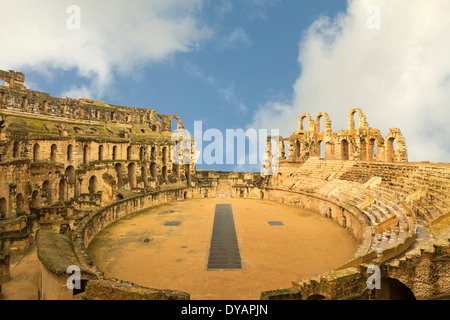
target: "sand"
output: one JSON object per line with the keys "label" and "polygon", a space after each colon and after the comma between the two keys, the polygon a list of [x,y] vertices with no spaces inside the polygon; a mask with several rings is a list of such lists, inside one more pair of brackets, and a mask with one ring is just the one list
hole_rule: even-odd
{"label": "sand", "polygon": [[[88,250],[95,264],[109,277],[117,278],[153,288],[180,290],[190,293],[192,299],[236,300],[247,299],[259,299],[262,291],[291,287],[291,282],[315,276],[331,270],[341,265],[353,257],[358,247],[358,242],[350,233],[333,221],[315,213],[276,202],[233,198],[216,198],[178,201],[174,203],[158,206],[130,216],[113,224],[98,234],[89,246]],[[242,270],[206,270],[215,211],[215,206],[219,203],[227,203],[232,205],[234,218],[243,266]],[[165,221],[180,221],[180,226],[164,226]],[[282,221],[285,226],[270,226],[267,221]]]}

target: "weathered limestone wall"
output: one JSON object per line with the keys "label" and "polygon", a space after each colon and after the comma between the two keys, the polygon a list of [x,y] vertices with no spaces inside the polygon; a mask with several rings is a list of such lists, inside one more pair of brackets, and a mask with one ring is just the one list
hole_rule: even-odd
{"label": "weathered limestone wall", "polygon": [[[332,131],[331,121],[327,113],[323,112],[316,115],[315,120],[308,114],[301,114],[298,123],[298,130],[293,133],[289,138],[275,137],[270,137],[275,141],[279,142],[277,155],[281,161],[286,159],[286,148],[289,160],[304,160],[310,158],[318,158],[323,157],[327,160],[351,160],[356,161],[360,160],[369,161],[394,162],[408,162],[406,143],[405,139],[398,128],[391,128],[389,133],[386,138],[381,137],[380,130],[370,128],[368,124],[366,116],[360,108],[350,110],[347,130]],[[357,114],[357,121],[353,118]]]}
{"label": "weathered limestone wall", "polygon": [[190,296],[188,293],[174,290],[164,290],[149,288],[123,281],[109,279],[111,280],[95,280],[89,281],[86,287],[86,293],[87,297],[103,300],[189,300]]}

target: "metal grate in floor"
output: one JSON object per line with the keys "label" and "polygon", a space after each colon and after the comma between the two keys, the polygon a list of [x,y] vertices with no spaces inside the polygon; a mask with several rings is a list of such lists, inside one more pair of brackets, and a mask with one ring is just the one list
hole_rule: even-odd
{"label": "metal grate in floor", "polygon": [[178,221],[168,221],[166,222],[165,222],[164,226],[179,226],[180,224],[180,222]]}
{"label": "metal grate in floor", "polygon": [[242,266],[239,248],[234,222],[232,208],[230,204],[216,204],[215,215],[208,262],[207,268],[208,270],[227,269],[241,269]]}
{"label": "metal grate in floor", "polygon": [[279,221],[268,221],[268,224],[271,226],[284,226],[283,222]]}

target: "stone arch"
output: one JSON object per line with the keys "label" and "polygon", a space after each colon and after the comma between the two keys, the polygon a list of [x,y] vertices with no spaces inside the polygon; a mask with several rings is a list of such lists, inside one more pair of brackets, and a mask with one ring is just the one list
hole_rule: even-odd
{"label": "stone arch", "polygon": [[67,199],[67,180],[65,179],[61,179],[59,183],[59,202],[65,202]]}
{"label": "stone arch", "polygon": [[1,199],[0,197],[0,218],[6,218],[8,215],[8,204],[6,198],[2,197]]}
{"label": "stone arch", "polygon": [[104,146],[103,145],[99,145],[98,150],[98,159],[99,161],[103,161]]}
{"label": "stone arch", "polygon": [[148,169],[147,164],[144,164],[141,168],[141,174],[142,180],[144,184],[144,186],[148,186]]}
{"label": "stone arch", "polygon": [[367,150],[366,139],[362,138],[360,141],[360,160],[367,160]]}
{"label": "stone arch", "polygon": [[118,162],[115,166],[117,177],[117,186],[118,188],[122,188],[124,185],[123,174],[124,176],[124,168],[123,164],[119,163]]}
{"label": "stone arch", "polygon": [[132,156],[132,146],[128,146],[127,149],[127,160],[131,160]]}
{"label": "stone arch", "polygon": [[390,128],[389,134],[387,136],[384,140],[384,157],[386,162],[407,162],[407,152],[405,139],[401,133],[400,129],[396,128]]}
{"label": "stone arch", "polygon": [[358,115],[358,129],[367,129],[368,127],[367,118],[366,116],[360,108],[353,108],[355,109],[351,109],[348,118],[348,131],[350,131],[355,130],[355,126],[354,115],[356,112]]}
{"label": "stone arch", "polygon": [[173,163],[172,167],[172,171],[175,177],[177,183],[180,179],[180,165],[178,164]]}
{"label": "stone arch", "polygon": [[31,207],[34,208],[38,208],[40,205],[40,195],[38,190],[34,190],[36,191],[33,191],[32,196]]}
{"label": "stone arch", "polygon": [[156,179],[157,177],[157,164],[154,162],[152,162],[150,166],[150,171],[152,178]]}
{"label": "stone arch", "polygon": [[390,137],[386,139],[385,146],[385,161],[388,162],[394,162],[396,158],[396,146],[395,148],[396,143],[396,139],[394,137]]}
{"label": "stone arch", "polygon": [[83,163],[86,164],[87,164],[89,159],[88,158],[88,145],[86,144],[87,145],[83,145]]}
{"label": "stone arch", "polygon": [[187,186],[190,187],[191,183],[190,168],[190,164],[185,164],[185,175],[187,183]]}
{"label": "stone arch", "polygon": [[294,144],[294,158],[300,158],[301,152],[301,146],[300,141],[299,139],[295,139]]}
{"label": "stone arch", "polygon": [[71,144],[69,144],[67,148],[67,161],[72,161],[73,159],[73,145]]}
{"label": "stone arch", "polygon": [[156,148],[157,147],[153,146],[151,148],[151,160],[155,160],[156,158]]}
{"label": "stone arch", "polygon": [[145,150],[144,146],[141,146],[139,152],[139,157],[140,161],[144,161],[145,155]]}
{"label": "stone arch", "polygon": [[21,213],[25,211],[25,200],[22,194],[23,193],[20,193],[16,195],[16,215],[20,215],[18,214]]}
{"label": "stone arch", "polygon": [[319,154],[318,154],[321,159],[325,159],[326,157],[326,144],[323,140],[319,140],[318,143],[318,148]]}
{"label": "stone arch", "polygon": [[130,189],[132,189],[136,188],[136,164],[134,163],[130,163],[128,166],[128,176]]}
{"label": "stone arch", "polygon": [[412,290],[407,286],[400,281],[394,278],[386,277],[381,277],[380,284],[382,289],[374,289],[372,292],[371,299],[376,300],[417,300]]}
{"label": "stone arch", "polygon": [[[309,126],[312,121],[310,114],[306,113],[305,114],[301,114],[299,118],[298,126],[298,130],[301,131],[305,130],[309,130]],[[305,129],[303,122],[305,118],[308,119],[307,126]]]}
{"label": "stone arch", "polygon": [[113,146],[112,153],[112,160],[117,160],[117,146]]}
{"label": "stone arch", "polygon": [[65,173],[67,180],[70,184],[74,184],[75,182],[75,170],[73,166],[71,165],[66,168]]}
{"label": "stone arch", "polygon": [[50,161],[55,162],[56,162],[57,158],[57,154],[56,156],[57,150],[57,146],[56,144],[52,144],[51,146],[50,157]]}
{"label": "stone arch", "polygon": [[378,136],[373,136],[369,138],[367,148],[367,160],[370,161],[377,161],[377,160],[382,153],[381,154],[381,149],[383,146],[384,141],[380,140]]}
{"label": "stone arch", "polygon": [[53,197],[51,185],[49,181],[47,180],[43,182],[42,187],[42,196],[47,198],[47,205],[49,205],[53,203]]}
{"label": "stone arch", "polygon": [[179,119],[175,117],[172,117],[171,120],[171,131],[173,132],[179,129]]}
{"label": "stone arch", "polygon": [[[331,132],[332,130],[331,125],[331,121],[328,114],[324,112],[322,112],[317,114],[314,123],[314,131],[317,132]],[[323,131],[321,131],[320,124],[322,119],[323,119],[324,125]]]}
{"label": "stone arch", "polygon": [[167,183],[168,181],[167,166],[163,166],[162,169],[162,177],[164,182]]}
{"label": "stone arch", "polygon": [[16,141],[15,143],[14,141],[13,150],[13,158],[19,158],[20,156],[20,142]]}
{"label": "stone arch", "polygon": [[97,192],[98,188],[98,184],[97,177],[94,175],[92,175],[89,180],[89,185],[88,190],[90,195],[95,195]]}
{"label": "stone arch", "polygon": [[33,161],[35,162],[40,161],[40,145],[37,143],[35,143],[33,147]]}
{"label": "stone arch", "polygon": [[340,159],[343,160],[349,160],[350,150],[350,148],[349,143],[347,139],[342,139],[340,145]]}
{"label": "stone arch", "polygon": [[162,150],[162,162],[165,166],[167,164],[168,160],[168,149],[167,147],[163,147]]}

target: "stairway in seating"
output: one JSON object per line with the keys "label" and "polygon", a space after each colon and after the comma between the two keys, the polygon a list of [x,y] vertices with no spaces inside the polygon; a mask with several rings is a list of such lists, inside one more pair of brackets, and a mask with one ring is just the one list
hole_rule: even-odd
{"label": "stairway in seating", "polygon": [[221,197],[226,198],[231,197],[231,187],[229,181],[225,179],[219,179],[217,189],[217,197]]}

